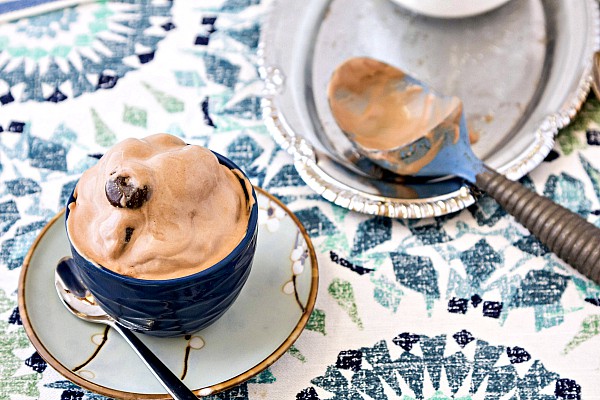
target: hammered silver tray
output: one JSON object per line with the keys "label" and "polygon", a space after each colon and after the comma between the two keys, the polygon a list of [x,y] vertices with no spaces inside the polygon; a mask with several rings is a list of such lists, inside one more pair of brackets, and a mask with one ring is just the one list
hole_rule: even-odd
{"label": "hammered silver tray", "polygon": [[475,17],[459,19],[437,19],[417,15],[387,0],[274,0],[261,34],[260,51],[260,73],[266,83],[262,106],[264,120],[275,140],[293,156],[296,169],[307,184],[326,199],[340,206],[363,213],[402,218],[426,218],[455,212],[475,203],[478,191],[456,178],[448,177],[430,181],[402,181],[373,170],[369,165],[355,165],[356,154],[350,143],[336,125],[327,105],[326,87],[333,70],[348,57],[370,56],[399,67],[429,84],[439,92],[460,97],[463,101],[470,132],[479,139],[473,144],[474,152],[489,165],[513,179],[518,179],[541,163],[552,147],[556,133],[574,117],[589,91],[592,56],[598,47],[598,3],[593,0],[568,1],[514,0],[495,10]]}

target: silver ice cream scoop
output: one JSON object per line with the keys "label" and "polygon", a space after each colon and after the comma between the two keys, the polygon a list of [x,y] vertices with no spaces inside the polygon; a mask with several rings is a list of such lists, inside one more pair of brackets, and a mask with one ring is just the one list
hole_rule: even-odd
{"label": "silver ice cream scoop", "polygon": [[360,154],[382,167],[397,174],[421,177],[459,176],[487,193],[529,230],[545,245],[562,259],[593,280],[600,283],[600,229],[573,212],[526,188],[517,182],[511,181],[484,164],[471,150],[462,104],[459,99],[439,94],[427,85],[397,68],[374,59],[359,57],[347,60],[334,71],[328,87],[328,98],[330,107],[335,120]]}

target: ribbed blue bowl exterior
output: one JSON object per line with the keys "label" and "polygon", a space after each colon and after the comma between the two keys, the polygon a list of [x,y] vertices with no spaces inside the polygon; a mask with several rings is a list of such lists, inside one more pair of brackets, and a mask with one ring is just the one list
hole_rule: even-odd
{"label": "ribbed blue bowl exterior", "polygon": [[[233,303],[238,296],[250,273],[256,247],[258,209],[256,195],[253,189],[252,194],[255,201],[251,212],[247,233],[241,242],[225,259],[209,268],[198,273],[180,278],[164,280],[143,280],[120,275],[92,262],[79,253],[72,244],[71,251],[81,279],[89,289],[100,306],[111,316],[128,328],[154,336],[168,337],[185,335],[201,330],[217,320]],[[221,164],[233,169],[239,169],[234,163],[215,152]],[[70,214],[67,206],[65,224]],[[67,205],[74,200],[72,193]]]}

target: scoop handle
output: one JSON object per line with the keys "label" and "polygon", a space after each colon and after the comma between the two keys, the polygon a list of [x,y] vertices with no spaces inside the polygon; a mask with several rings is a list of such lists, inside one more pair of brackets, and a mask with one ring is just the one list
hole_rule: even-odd
{"label": "scoop handle", "polygon": [[587,277],[600,284],[600,229],[577,214],[530,190],[519,183],[508,179],[487,166],[483,171],[477,174],[475,183],[478,187],[486,192],[520,223],[524,226],[548,248],[562,259]]}

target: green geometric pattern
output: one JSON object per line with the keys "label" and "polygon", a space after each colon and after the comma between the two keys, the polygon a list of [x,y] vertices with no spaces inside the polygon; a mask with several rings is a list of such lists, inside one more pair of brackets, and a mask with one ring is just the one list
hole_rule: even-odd
{"label": "green geometric pattern", "polygon": [[[201,2],[136,2],[132,0],[107,0],[49,13],[17,24],[0,24],[0,53],[9,61],[0,63],[0,273],[0,399],[105,399],[64,379],[40,358],[23,332],[16,310],[18,275],[29,248],[42,228],[63,206],[78,177],[118,140],[161,132],[175,133],[187,142],[204,145],[235,160],[256,185],[264,188],[284,202],[303,223],[312,241],[319,264],[319,295],[305,329],[281,359],[256,376],[228,391],[211,394],[208,399],[296,398],[301,399],[583,399],[600,397],[597,381],[600,329],[600,288],[560,261],[486,195],[467,210],[440,219],[407,221],[356,213],[326,201],[305,184],[290,155],[275,143],[261,118],[262,85],[259,74],[259,36],[272,0],[209,0]],[[574,120],[557,135],[553,156],[520,181],[600,226],[600,102],[591,94]],[[37,65],[48,64],[45,73]]]}

